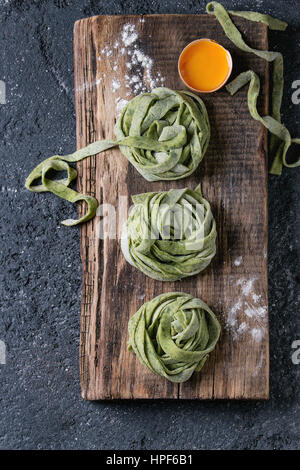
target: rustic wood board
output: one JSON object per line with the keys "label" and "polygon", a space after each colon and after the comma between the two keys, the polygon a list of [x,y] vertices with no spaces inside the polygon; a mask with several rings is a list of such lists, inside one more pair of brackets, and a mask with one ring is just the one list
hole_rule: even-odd
{"label": "rustic wood board", "polygon": [[[269,357],[267,303],[267,187],[266,134],[262,126],[249,117],[245,88],[232,99],[225,90],[203,96],[209,114],[212,130],[211,141],[205,159],[193,175],[182,181],[150,183],[144,180],[117,148],[78,163],[78,186],[80,191],[94,195],[101,204],[111,204],[117,208],[120,196],[125,196],[130,205],[130,195],[142,192],[184,187],[195,187],[201,180],[204,195],[211,202],[218,229],[218,253],[209,267],[201,274],[176,283],[164,283],[150,279],[127,263],[121,253],[119,240],[99,239],[99,216],[81,227],[81,256],[83,268],[80,355],[80,366],[82,397],[90,400],[128,398],[243,399],[267,399],[269,394]],[[117,98],[129,99],[123,76],[127,74],[128,50],[122,55],[120,47],[112,47],[120,38],[122,28],[128,23],[134,25],[139,37],[137,45],[153,59],[152,75],[157,77],[160,72],[165,78],[165,85],[174,89],[184,89],[177,74],[177,60],[180,52],[187,43],[199,37],[208,37],[217,40],[232,52],[234,66],[232,78],[243,70],[254,69],[262,78],[262,93],[259,105],[261,112],[266,113],[268,109],[268,68],[266,62],[236,49],[225,36],[214,17],[206,15],[147,15],[142,18],[138,16],[98,16],[77,21],[74,28],[75,93],[77,124],[77,149],[98,139],[113,138]],[[181,385],[176,385],[154,375],[140,364],[133,353],[127,351],[127,321],[144,302],[161,293],[169,291],[184,291],[201,298],[208,303],[217,315],[223,327],[223,332],[216,350],[200,373],[195,373],[192,379]],[[252,24],[242,19],[235,19],[236,24],[252,47],[267,49],[267,28],[261,24]],[[120,81],[120,87],[116,92],[112,80]],[[143,82],[149,86],[146,74]]]}

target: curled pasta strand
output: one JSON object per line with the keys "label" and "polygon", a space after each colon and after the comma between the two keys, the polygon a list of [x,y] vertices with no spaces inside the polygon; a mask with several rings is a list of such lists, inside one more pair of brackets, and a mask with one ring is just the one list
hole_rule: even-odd
{"label": "curled pasta strand", "polygon": [[267,25],[270,29],[283,31],[287,28],[287,23],[267,15],[254,12],[235,11],[227,10],[219,3],[214,1],[207,4],[206,9],[209,14],[214,14],[222,27],[227,37],[241,50],[255,54],[255,55],[273,63],[272,111],[271,116],[260,117],[258,113],[256,107],[257,98],[259,93],[260,84],[259,77],[252,71],[244,72],[226,87],[232,95],[248,82],[250,82],[248,94],[248,106],[252,117],[262,123],[271,133],[270,150],[273,160],[270,171],[271,174],[281,175],[283,166],[290,167],[296,167],[300,165],[300,158],[294,163],[288,163],[286,159],[287,152],[292,143],[300,144],[300,139],[296,138],[292,139],[288,130],[281,122],[281,117],[280,113],[282,100],[284,83],[283,74],[283,57],[280,52],[264,51],[252,48],[246,44],[240,32],[232,22],[230,15],[242,17],[251,21],[261,22]]}
{"label": "curled pasta strand", "polygon": [[[165,88],[158,88],[149,93],[141,94],[130,101],[125,108],[115,126],[116,141],[109,140],[97,141],[69,155],[63,156],[56,155],[47,159],[36,167],[27,178],[25,185],[28,190],[35,192],[42,192],[49,191],[70,202],[84,200],[88,206],[88,211],[80,220],[68,219],[61,223],[71,226],[87,221],[95,216],[98,204],[94,197],[87,195],[81,195],[69,187],[70,183],[78,176],[76,170],[69,165],[117,146],[145,179],[151,181],[180,179],[188,176],[195,170],[203,158],[210,140],[210,127],[207,112],[204,104],[198,96],[186,91],[175,91]],[[67,171],[67,178],[56,180],[51,179],[46,175],[50,169],[60,172]],[[41,178],[41,183],[35,183]]]}

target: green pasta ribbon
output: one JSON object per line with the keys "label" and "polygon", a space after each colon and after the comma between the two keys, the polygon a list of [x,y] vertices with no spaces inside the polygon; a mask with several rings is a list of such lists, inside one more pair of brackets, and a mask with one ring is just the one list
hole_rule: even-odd
{"label": "green pasta ribbon", "polygon": [[232,95],[237,92],[240,88],[249,83],[248,100],[248,105],[251,116],[260,122],[271,132],[270,153],[274,158],[271,166],[270,173],[278,175],[282,174],[282,169],[283,165],[287,167],[296,167],[300,165],[300,159],[293,163],[287,163],[286,158],[287,152],[292,143],[300,144],[300,138],[292,138],[288,130],[281,122],[280,110],[282,101],[284,80],[283,77],[283,56],[280,52],[263,51],[252,48],[245,43],[240,32],[233,23],[229,15],[239,16],[252,21],[261,22],[265,24],[272,30],[279,30],[283,31],[287,28],[287,23],[267,15],[254,12],[234,11],[228,11],[219,3],[214,1],[207,4],[206,9],[209,14],[214,14],[222,27],[227,37],[241,50],[252,53],[268,61],[273,63],[272,111],[271,116],[261,117],[257,111],[257,100],[260,88],[260,81],[258,76],[252,71],[243,72],[233,81],[226,88]]}
{"label": "green pasta ribbon", "polygon": [[151,192],[132,196],[134,205],[131,209],[127,222],[124,226],[121,241],[121,247],[126,260],[145,274],[155,279],[163,281],[174,281],[197,274],[209,265],[216,252],[216,225],[209,202],[203,198],[199,185],[195,190],[187,189],[173,189],[161,192]]}
{"label": "green pasta ribbon", "polygon": [[179,383],[187,381],[195,371],[200,371],[211,353],[215,347],[220,335],[221,327],[214,313],[202,300],[181,292],[173,292],[162,294],[147,302],[131,317],[128,327],[129,333],[129,350],[133,350],[142,364],[149,368],[153,373],[166,378],[172,382]]}
{"label": "green pasta ribbon", "polygon": [[[121,151],[147,181],[174,180],[186,177],[192,173],[204,157],[210,138],[210,127],[207,113],[204,103],[198,96],[186,91],[174,91],[163,87],[154,89],[151,93],[144,93],[132,99],[126,106],[117,122],[114,130],[117,141],[107,140],[97,141],[71,154],[64,156],[56,155],[47,159],[38,165],[30,174],[26,180],[25,186],[29,190],[35,192],[42,192],[49,191],[70,202],[85,201],[88,207],[87,213],[80,220],[68,219],[63,221],[63,225],[72,226],[85,222],[95,216],[98,204],[94,197],[80,194],[68,186],[77,176],[77,171],[68,164],[76,162],[119,145]],[[67,171],[67,177],[55,180],[49,178],[50,169],[58,172]],[[42,182],[36,183],[37,179]]]}

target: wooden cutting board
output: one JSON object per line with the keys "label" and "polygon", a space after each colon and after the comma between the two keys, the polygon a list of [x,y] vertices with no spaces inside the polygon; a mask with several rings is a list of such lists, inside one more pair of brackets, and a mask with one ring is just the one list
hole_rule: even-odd
{"label": "wooden cutting board", "polygon": [[[218,229],[217,253],[211,264],[203,273],[180,282],[164,283],[150,279],[126,262],[121,252],[119,239],[101,239],[99,235],[100,216],[81,227],[82,293],[80,352],[80,368],[82,397],[90,400],[128,398],[243,399],[267,399],[269,394],[269,361],[267,295],[267,189],[266,133],[260,124],[251,119],[248,111],[245,88],[232,98],[225,90],[202,96],[208,110],[212,131],[211,140],[206,156],[195,173],[185,180],[150,183],[143,179],[117,148],[79,163],[78,190],[96,197],[100,204],[110,204],[117,209],[117,218],[126,216],[126,208],[118,208],[120,201],[130,203],[130,196],[136,193],[186,187],[194,188],[201,181],[204,196],[211,202]],[[77,126],[77,149],[99,139],[112,138],[118,105],[138,93],[141,82],[147,89],[155,83],[175,89],[184,89],[177,72],[177,60],[182,49],[192,40],[202,37],[215,39],[229,49],[233,57],[233,77],[243,70],[254,69],[262,78],[262,93],[259,105],[260,112],[268,113],[268,67],[266,62],[236,49],[226,37],[214,17],[206,15],[147,15],[143,17],[131,16],[98,16],[77,21],[74,30],[75,91]],[[174,384],[154,375],[139,363],[134,354],[127,351],[128,334],[127,329],[128,320],[143,303],[164,292],[183,291],[203,299],[217,315],[223,327],[222,336],[216,349],[200,373],[195,373],[190,381],[180,385]],[[267,28],[261,24],[252,24],[242,19],[234,19],[235,24],[239,27],[248,43],[255,48],[268,49]],[[130,68],[136,54],[133,50],[139,50],[143,55],[144,63]]]}

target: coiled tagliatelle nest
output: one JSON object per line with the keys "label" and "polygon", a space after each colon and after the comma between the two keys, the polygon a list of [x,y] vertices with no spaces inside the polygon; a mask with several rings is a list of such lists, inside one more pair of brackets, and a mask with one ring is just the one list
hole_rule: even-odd
{"label": "coiled tagliatelle nest", "polygon": [[195,170],[205,154],[210,138],[210,126],[206,108],[202,100],[195,94],[185,91],[174,91],[164,87],[155,89],[150,93],[141,94],[130,101],[125,108],[115,127],[116,138],[120,141],[129,136],[134,138],[131,145],[120,145],[120,149],[123,153],[145,179],[149,181],[166,180],[174,180],[186,177]]}
{"label": "coiled tagliatelle nest", "polygon": [[[70,202],[86,201],[88,208],[86,214],[78,220],[74,219],[68,219],[61,222],[65,225],[72,226],[85,222],[95,217],[98,204],[97,200],[93,196],[81,194],[69,187],[72,182],[77,176],[77,171],[71,167],[70,163],[76,162],[114,147],[119,146],[121,151],[135,167],[144,178],[149,181],[166,180],[174,180],[186,177],[194,171],[204,156],[210,137],[210,127],[207,112],[204,104],[198,96],[186,91],[174,91],[167,88],[158,88],[149,93],[141,94],[130,101],[125,108],[115,126],[116,141],[110,140],[97,141],[71,154],[63,156],[57,155],[50,157],[39,164],[26,179],[25,185],[28,190],[35,192],[50,192]],[[49,173],[54,170],[58,172],[67,172],[67,177],[55,180],[49,178]]]}
{"label": "coiled tagliatelle nest", "polygon": [[142,364],[148,367],[152,372],[168,379],[173,382],[185,382],[190,378],[194,371],[200,371],[207,359],[210,353],[215,347],[220,335],[221,327],[216,317],[212,311],[203,301],[188,294],[177,292],[173,292],[160,295],[142,306],[129,321],[129,350],[133,350]]}
{"label": "coiled tagliatelle nest", "polygon": [[198,273],[207,267],[216,252],[216,225],[209,202],[202,197],[200,185],[194,191],[187,188],[181,189],[174,189],[164,192],[151,192],[132,196],[134,204],[131,210],[127,222],[123,228],[121,247],[127,261],[147,275],[155,279],[163,281],[175,281]]}

